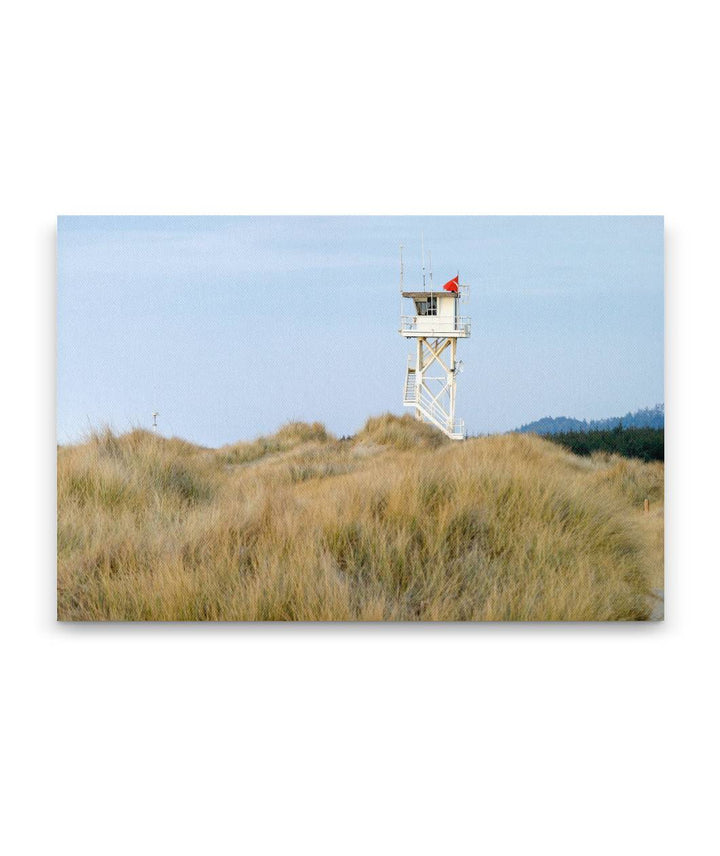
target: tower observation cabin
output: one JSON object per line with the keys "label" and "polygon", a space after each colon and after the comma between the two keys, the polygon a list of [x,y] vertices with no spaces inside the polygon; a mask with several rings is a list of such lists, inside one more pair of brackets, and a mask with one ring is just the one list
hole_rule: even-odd
{"label": "tower observation cabin", "polygon": [[[415,352],[408,357],[405,379],[403,405],[414,410],[416,418],[433,424],[452,439],[461,440],[467,436],[464,421],[455,417],[456,379],[462,368],[462,362],[457,360],[457,342],[470,335],[470,318],[461,314],[461,306],[467,299],[469,288],[459,283],[459,274],[437,290],[433,290],[431,272],[429,289],[415,290],[404,290],[402,257],[401,253],[401,291],[403,306],[399,333],[405,338],[415,341]],[[423,266],[423,284],[425,279]]]}

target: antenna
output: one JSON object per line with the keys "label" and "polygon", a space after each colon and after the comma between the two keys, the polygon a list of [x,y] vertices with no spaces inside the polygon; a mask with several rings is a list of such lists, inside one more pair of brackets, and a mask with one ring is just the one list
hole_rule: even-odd
{"label": "antenna", "polygon": [[403,256],[403,246],[401,243],[400,248],[400,289],[402,293],[404,284],[404,279]]}
{"label": "antenna", "polygon": [[422,270],[423,288],[424,292],[426,288],[425,265],[424,244],[424,234],[421,230],[421,236],[422,258]]}
{"label": "antenna", "polygon": [[431,252],[429,249],[428,253],[429,257],[429,270],[430,288],[432,292],[433,281]]}

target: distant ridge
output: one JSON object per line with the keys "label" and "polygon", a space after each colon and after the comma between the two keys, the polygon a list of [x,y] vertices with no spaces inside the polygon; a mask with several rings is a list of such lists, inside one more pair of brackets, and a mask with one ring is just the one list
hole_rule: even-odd
{"label": "distant ridge", "polygon": [[621,417],[614,417],[598,420],[582,420],[566,417],[545,417],[515,429],[514,433],[554,434],[569,432],[587,432],[597,430],[611,430],[621,424],[625,428],[664,428],[664,404],[657,404],[651,408],[640,409],[633,413],[629,412]]}

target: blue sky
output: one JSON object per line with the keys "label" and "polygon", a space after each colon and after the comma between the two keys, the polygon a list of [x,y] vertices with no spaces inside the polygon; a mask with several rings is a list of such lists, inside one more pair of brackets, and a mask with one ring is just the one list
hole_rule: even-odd
{"label": "blue sky", "polygon": [[399,336],[399,244],[404,244],[406,288],[421,282],[421,232],[432,255],[436,285],[459,273],[471,292],[462,312],[472,317],[472,336],[458,345],[465,369],[458,382],[457,411],[471,434],[505,431],[546,415],[599,419],[663,401],[664,276],[663,223],[662,217],[398,217],[59,217],[58,222],[58,442],[70,442],[107,423],[119,431],[150,425],[156,409],[161,432],[213,446],[272,432],[288,419],[320,420],[337,435],[355,433],[369,416],[388,411],[400,413],[407,343]]}

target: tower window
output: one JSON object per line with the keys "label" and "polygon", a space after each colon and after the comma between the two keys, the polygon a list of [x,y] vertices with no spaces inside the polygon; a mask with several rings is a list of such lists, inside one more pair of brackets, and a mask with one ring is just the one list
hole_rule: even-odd
{"label": "tower window", "polygon": [[426,298],[416,300],[416,304],[417,314],[420,316],[437,316],[438,313],[437,308],[437,296],[429,296]]}

